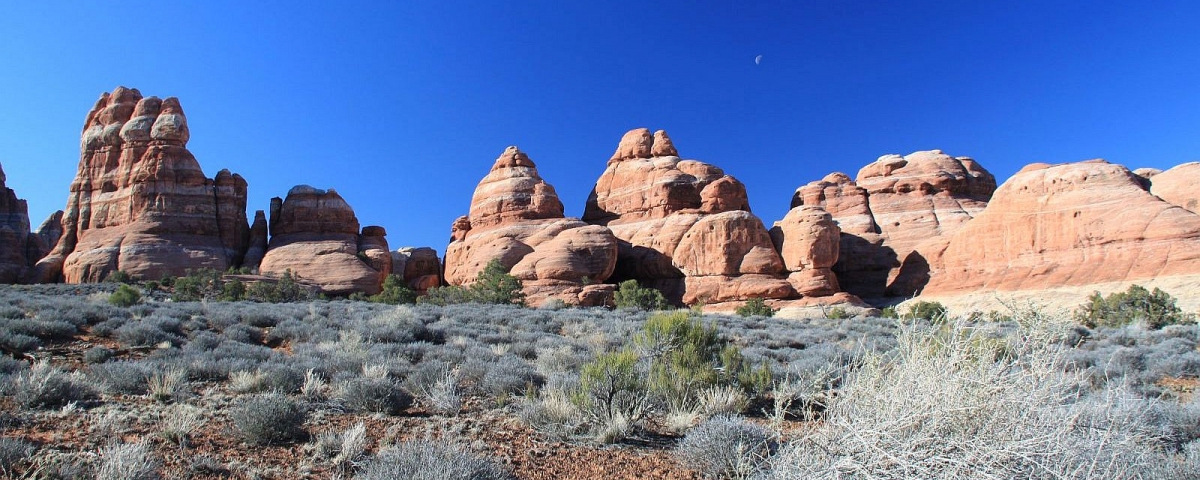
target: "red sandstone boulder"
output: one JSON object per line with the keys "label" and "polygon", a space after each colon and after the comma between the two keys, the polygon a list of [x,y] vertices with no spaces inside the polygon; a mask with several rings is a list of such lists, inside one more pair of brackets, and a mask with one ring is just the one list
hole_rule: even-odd
{"label": "red sandstone boulder", "polygon": [[833,268],[846,291],[862,297],[912,296],[928,281],[928,269],[921,245],[936,243],[937,239],[956,231],[985,208],[995,188],[995,178],[975,161],[967,157],[951,157],[938,150],[915,152],[907,156],[885,155],[860,170],[855,181],[840,173],[831,174],[821,181],[810,183],[797,190],[792,205],[815,205],[825,208],[838,223],[842,231],[839,262]]}
{"label": "red sandstone boulder", "polygon": [[[927,252],[931,278],[921,297],[1001,291],[1034,291],[1047,288],[1154,279],[1200,274],[1200,216],[1147,192],[1142,179],[1122,166],[1100,160],[1058,165],[1034,164],[1026,167],[996,191],[986,210]],[[1190,166],[1174,173],[1164,172],[1151,178],[1156,185],[1177,175],[1184,177]]]}
{"label": "red sandstone boulder", "polygon": [[442,269],[441,260],[434,249],[427,247],[405,247],[391,252],[393,274],[402,276],[407,286],[422,295],[429,289],[441,285],[442,277],[441,273]]}
{"label": "red sandstone boulder", "polygon": [[332,295],[346,295],[359,292],[371,295],[381,292],[383,279],[391,272],[391,256],[381,227],[366,227],[360,235],[358,220],[349,204],[334,190],[320,190],[304,184],[291,189],[286,198],[280,201],[272,200],[271,237],[259,269],[261,275],[280,276],[288,271],[302,281],[316,286],[321,292]]}
{"label": "red sandstone boulder", "polygon": [[182,108],[176,98],[142,97],[138,90],[119,87],[110,94],[104,93],[87,116],[81,140],[81,159],[61,223],[63,232],[53,250],[36,265],[35,281],[44,282],[63,280],[71,283],[100,281],[118,269],[140,279],[156,279],[166,275],[184,275],[189,269],[210,268],[220,270],[240,265],[248,239],[249,229],[246,218],[246,182],[239,176],[222,170],[213,180],[206,177],[185,145],[191,136]]}
{"label": "red sandstone boulder", "polygon": [[509,147],[496,161],[488,175],[482,179],[475,191],[468,216],[457,219],[452,226],[452,240],[446,251],[445,281],[452,285],[465,285],[472,282],[490,261],[497,259],[521,281],[529,303],[536,306],[554,297],[572,304],[595,305],[598,289],[586,289],[592,283],[601,283],[611,275],[616,260],[617,240],[607,228],[589,225],[577,219],[563,217],[563,206],[553,188],[540,177],[533,162],[516,147]]}
{"label": "red sandstone boulder", "polygon": [[773,241],[783,260],[785,268],[789,272],[788,280],[797,293],[804,296],[824,296],[831,295],[840,291],[837,279],[832,270],[840,255],[840,243],[841,231],[831,215],[819,207],[801,206],[792,209],[781,221],[775,223],[770,232]]}
{"label": "red sandstone boulder", "polygon": [[660,290],[673,301],[689,304],[703,302],[723,302],[757,297],[778,299],[798,296],[785,277],[784,265],[761,221],[751,213],[744,185],[715,166],[694,160],[681,160],[674,145],[663,130],[652,134],[644,127],[626,133],[595,186],[586,206],[583,220],[593,224],[607,226],[620,241],[614,280],[635,279]]}

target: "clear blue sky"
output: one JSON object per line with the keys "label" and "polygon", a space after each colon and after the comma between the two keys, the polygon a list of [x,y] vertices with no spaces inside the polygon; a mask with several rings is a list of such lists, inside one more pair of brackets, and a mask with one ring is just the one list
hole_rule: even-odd
{"label": "clear blue sky", "polygon": [[101,93],[120,85],[138,88],[145,95],[178,96],[188,116],[192,135],[189,147],[210,177],[223,167],[242,174],[250,183],[250,214],[298,183],[337,189],[351,203],[362,223],[384,225],[392,246],[427,245],[444,252],[452,219],[467,212],[473,188],[507,145],[518,145],[536,161],[544,178],[556,187],[570,215],[581,215],[586,197],[624,131],[640,126],[668,130],[683,156],[716,164],[748,185],[752,209],[768,224],[785,215],[794,188],[836,170],[851,174],[880,155],[935,148],[975,158],[1003,180],[1030,161],[1062,162],[1101,157],[1127,165],[1165,167],[1200,158],[1200,2],[925,2],[923,1],[645,2],[480,1],[326,2],[4,2],[0,29],[0,158],[11,188],[29,201],[33,224],[64,205],[78,161],[78,139],[86,112]]}

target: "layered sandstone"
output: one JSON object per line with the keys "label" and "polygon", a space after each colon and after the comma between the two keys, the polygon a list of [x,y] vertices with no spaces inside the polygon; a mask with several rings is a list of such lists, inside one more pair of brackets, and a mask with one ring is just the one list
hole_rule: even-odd
{"label": "layered sandstone", "polygon": [[612,275],[617,253],[616,239],[607,228],[587,224],[577,219],[564,217],[563,205],[552,187],[541,178],[532,159],[515,147],[508,147],[496,161],[490,171],[479,183],[474,193],[468,215],[457,219],[452,226],[452,240],[447,248],[445,266],[445,281],[452,285],[467,285],[474,281],[490,261],[497,260],[521,281],[529,303],[536,305],[554,297],[571,304],[592,305],[603,303],[611,294],[611,286],[598,285]]}
{"label": "layered sandstone", "polygon": [[246,181],[224,169],[214,179],[207,178],[186,146],[191,134],[183,111],[177,98],[143,97],[137,90],[120,87],[110,93],[104,93],[86,117],[81,142],[81,158],[61,222],[62,236],[49,254],[36,264],[36,281],[44,282],[63,280],[73,283],[99,281],[118,269],[140,279],[156,279],[166,275],[183,275],[189,270],[207,268],[221,270],[241,264],[249,234],[246,216]]}
{"label": "layered sandstone", "polygon": [[57,244],[63,233],[62,223],[64,212],[60,210],[54,212],[44,220],[34,232],[39,238],[43,249],[37,257],[39,259],[46,255]]}
{"label": "layered sandstone", "polygon": [[789,211],[782,220],[776,222],[770,232],[774,243],[781,256],[788,274],[788,281],[797,293],[806,297],[816,297],[832,295],[840,291],[838,280],[832,269],[840,255],[840,244],[841,230],[831,215],[820,207],[810,206],[799,206]]}
{"label": "layered sandstone", "polygon": [[1161,172],[1149,178],[1151,184],[1150,192],[1161,199],[1172,204],[1183,208],[1194,213],[1200,214],[1200,176],[1200,162],[1191,162],[1182,164]]}
{"label": "layered sandstone", "polygon": [[839,172],[797,189],[792,206],[809,205],[821,206],[831,214],[841,228],[840,260],[833,268],[846,291],[867,298],[910,296],[919,291],[928,279],[928,269],[922,247],[956,231],[984,209],[996,186],[994,177],[970,157],[951,157],[939,150],[915,152],[906,156],[885,155],[860,170],[855,181]]}
{"label": "layered sandstone", "polygon": [[[633,279],[660,290],[671,300],[685,304],[738,301],[753,298],[780,299],[796,298],[800,295],[788,280],[784,263],[761,220],[751,213],[744,185],[714,165],[679,158],[677,150],[665,132],[651,133],[642,127],[626,133],[590,195],[583,218],[587,222],[608,227],[620,241],[614,281]],[[805,286],[811,294],[838,290],[835,284]]]}
{"label": "layered sandstone", "polygon": [[358,292],[373,295],[381,291],[383,281],[391,272],[391,257],[382,227],[369,226],[360,230],[359,222],[350,205],[334,190],[320,190],[307,185],[292,187],[285,199],[273,198],[270,221],[270,240],[259,268],[260,274],[278,277],[289,271],[300,281],[317,287],[321,292],[332,295],[346,295]]}
{"label": "layered sandstone", "polygon": [[[1009,292],[1101,284],[1118,284],[1153,279],[1157,281],[1200,274],[1200,216],[1145,189],[1143,179],[1122,166],[1097,160],[1061,165],[1034,164],[1026,167],[997,190],[986,210],[956,232],[940,240],[938,247],[928,249],[931,280],[922,293],[923,298],[969,293]],[[1167,171],[1151,178],[1156,185],[1170,177]],[[1171,175],[1181,175],[1192,168],[1187,166]]]}
{"label": "layered sandstone", "polygon": [[7,178],[0,167],[0,283],[9,284],[27,280],[32,270],[33,265],[45,251],[40,237],[31,233],[26,201],[18,198],[13,190],[6,186]]}

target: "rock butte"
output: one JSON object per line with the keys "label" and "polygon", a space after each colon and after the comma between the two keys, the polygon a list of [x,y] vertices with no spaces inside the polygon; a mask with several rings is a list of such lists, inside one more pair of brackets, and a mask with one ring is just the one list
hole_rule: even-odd
{"label": "rock butte", "polygon": [[0,283],[15,283],[29,279],[35,262],[45,254],[46,247],[41,236],[31,233],[26,201],[18,198],[13,190],[6,186],[7,178],[0,166]]}
{"label": "rock butte", "polygon": [[602,305],[611,302],[613,286],[601,284],[612,274],[617,255],[617,241],[609,229],[584,223],[578,219],[564,217],[564,208],[553,188],[540,177],[533,161],[516,147],[510,146],[497,158],[490,171],[479,183],[473,195],[468,215],[457,219],[451,227],[451,242],[446,250],[445,281],[452,285],[469,285],[491,260],[497,259],[521,281],[529,304],[538,306],[552,298],[579,305]]}
{"label": "rock butte", "polygon": [[[712,164],[681,158],[666,132],[638,128],[625,133],[587,201],[583,221],[608,227],[619,241],[613,281],[633,279],[662,291],[672,301],[685,304],[739,302],[751,298],[783,300],[832,295],[838,291],[836,279],[828,270],[838,255],[836,228],[829,216],[819,209],[799,211],[778,225],[774,240],[759,218],[751,213],[744,184]],[[791,263],[786,265],[777,248],[787,252]]]}

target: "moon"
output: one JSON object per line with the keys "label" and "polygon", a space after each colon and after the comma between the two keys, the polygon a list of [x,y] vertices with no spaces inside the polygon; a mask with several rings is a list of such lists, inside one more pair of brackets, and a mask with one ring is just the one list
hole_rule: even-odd
{"label": "moon", "polygon": [[755,64],[758,65],[761,63],[763,56],[761,55],[757,55],[754,60]]}

